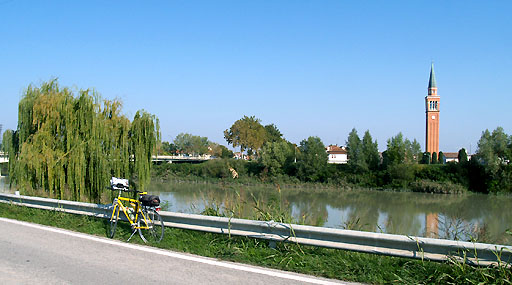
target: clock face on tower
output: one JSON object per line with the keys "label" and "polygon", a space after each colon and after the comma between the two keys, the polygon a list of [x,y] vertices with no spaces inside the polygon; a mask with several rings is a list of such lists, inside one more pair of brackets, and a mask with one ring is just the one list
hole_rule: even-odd
{"label": "clock face on tower", "polygon": [[431,117],[433,121],[435,119],[435,115],[433,115]]}

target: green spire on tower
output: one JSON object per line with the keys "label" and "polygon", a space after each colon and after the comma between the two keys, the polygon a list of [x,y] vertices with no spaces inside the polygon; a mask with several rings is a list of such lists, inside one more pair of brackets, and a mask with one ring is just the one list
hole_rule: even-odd
{"label": "green spire on tower", "polygon": [[428,88],[437,88],[435,77],[434,68],[433,62],[432,61],[431,67],[429,83]]}

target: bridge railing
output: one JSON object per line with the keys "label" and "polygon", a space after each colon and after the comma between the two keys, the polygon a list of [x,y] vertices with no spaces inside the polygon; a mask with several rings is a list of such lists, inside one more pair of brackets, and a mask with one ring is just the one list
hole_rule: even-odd
{"label": "bridge railing", "polygon": [[[215,233],[243,236],[274,241],[284,241],[306,245],[355,251],[392,256],[443,261],[451,258],[472,264],[483,266],[493,264],[510,265],[512,261],[512,246],[448,240],[409,236],[338,229],[291,224],[279,223],[272,221],[260,221],[180,213],[161,211],[165,226]],[[104,218],[108,218],[111,213],[111,205],[104,205],[8,194],[0,194],[0,201],[25,206]]]}
{"label": "bridge railing", "polygon": [[0,152],[0,163],[4,163],[9,162],[8,155],[6,153],[2,152]]}
{"label": "bridge railing", "polygon": [[204,161],[209,160],[214,158],[210,156],[189,156],[175,155],[169,156],[159,155],[157,156],[153,155],[152,158],[153,161]]}
{"label": "bridge railing", "polygon": [[[152,156],[152,160],[155,161],[205,161],[213,159],[213,157],[209,156]],[[2,152],[0,152],[0,163],[7,162],[8,162],[8,155]]]}

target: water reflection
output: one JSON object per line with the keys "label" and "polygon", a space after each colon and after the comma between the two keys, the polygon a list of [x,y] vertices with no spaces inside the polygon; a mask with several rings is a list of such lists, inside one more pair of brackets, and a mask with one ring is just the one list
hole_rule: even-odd
{"label": "water reflection", "polygon": [[198,213],[208,207],[216,207],[228,214],[252,219],[256,215],[254,206],[276,203],[277,202],[294,218],[295,222],[311,225],[409,235],[466,240],[474,239],[479,241],[506,244],[512,244],[512,237],[504,232],[512,227],[512,211],[503,210],[512,208],[512,197],[473,194],[463,195],[439,195],[416,193],[403,193],[361,190],[323,192],[313,189],[283,189],[279,191],[274,187],[258,187],[181,183],[152,183],[148,190],[161,196],[162,200],[168,202],[168,210],[177,212]]}

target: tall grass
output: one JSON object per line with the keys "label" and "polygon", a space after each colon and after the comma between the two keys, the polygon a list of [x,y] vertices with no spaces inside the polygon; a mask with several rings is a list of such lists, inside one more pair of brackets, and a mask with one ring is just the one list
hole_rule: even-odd
{"label": "tall grass", "polygon": [[436,193],[437,194],[462,194],[467,192],[467,189],[460,185],[450,182],[451,181],[437,182],[423,179],[421,180],[415,181],[408,184],[409,188],[414,192]]}

